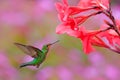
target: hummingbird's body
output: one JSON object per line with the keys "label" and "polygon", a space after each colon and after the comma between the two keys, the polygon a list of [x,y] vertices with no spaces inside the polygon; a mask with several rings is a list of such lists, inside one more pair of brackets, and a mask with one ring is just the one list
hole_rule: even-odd
{"label": "hummingbird's body", "polygon": [[[40,50],[36,48],[36,52],[38,53],[37,57],[32,60],[32,61],[25,63],[24,63],[21,65],[19,66],[22,67],[30,65],[28,66],[32,65],[30,66],[35,66],[36,64],[37,68],[38,68],[41,63],[45,60],[47,52],[48,52],[47,48],[46,51]],[[42,51],[42,52],[41,53],[41,51]]]}
{"label": "hummingbird's body", "polygon": [[59,41],[57,41],[51,44],[44,45],[42,48],[42,50],[39,49],[35,47],[27,45],[24,45],[19,43],[15,43],[15,45],[19,47],[20,49],[24,51],[24,53],[25,53],[33,57],[34,59],[32,61],[25,63],[21,64],[20,67],[21,69],[21,67],[30,66],[36,66],[38,68],[43,61],[44,61],[49,50],[50,45],[54,44],[55,43]]}

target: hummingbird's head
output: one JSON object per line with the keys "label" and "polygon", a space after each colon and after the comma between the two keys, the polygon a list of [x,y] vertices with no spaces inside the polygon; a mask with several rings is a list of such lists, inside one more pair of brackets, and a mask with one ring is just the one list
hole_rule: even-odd
{"label": "hummingbird's head", "polygon": [[42,52],[43,50],[46,54],[48,51],[50,46],[58,42],[59,41],[55,41],[55,42],[48,44],[44,45],[42,49]]}

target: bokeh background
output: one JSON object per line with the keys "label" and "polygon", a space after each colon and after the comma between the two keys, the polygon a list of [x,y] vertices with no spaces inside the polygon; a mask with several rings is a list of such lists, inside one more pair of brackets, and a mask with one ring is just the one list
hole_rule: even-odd
{"label": "bokeh background", "polygon": [[[57,12],[55,8],[54,3],[62,0],[0,0],[0,80],[120,80],[120,54],[117,54],[107,49],[102,48],[98,47],[94,47],[97,49],[96,52],[91,53],[87,55],[82,51],[82,45],[80,40],[76,38],[72,37],[69,36],[65,34],[61,35],[56,34],[55,31],[56,26],[60,23],[57,16]],[[27,67],[20,69],[19,70],[19,65],[24,62],[26,62],[32,59],[32,58],[28,56],[18,49],[14,44],[14,42],[18,42],[19,43],[32,45],[36,47],[41,49],[44,44],[50,43],[56,41],[56,40],[60,40],[60,42],[51,47],[46,59],[43,64],[41,64],[40,68],[36,69],[35,67]],[[93,17],[88,20],[84,25],[85,25],[87,29],[95,29],[101,26],[103,22],[102,21],[105,17],[102,15],[94,17]],[[120,1],[118,0],[111,0],[112,2],[112,8],[114,16],[118,19],[120,19]],[[70,5],[75,5],[79,0],[69,0]]]}

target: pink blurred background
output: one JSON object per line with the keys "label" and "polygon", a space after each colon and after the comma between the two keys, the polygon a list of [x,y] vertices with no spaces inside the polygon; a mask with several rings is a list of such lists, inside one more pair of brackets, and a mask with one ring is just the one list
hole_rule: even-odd
{"label": "pink blurred background", "polygon": [[[119,59],[120,61],[120,55],[108,50],[109,49],[105,49],[98,47],[96,47],[97,51],[89,54],[87,56],[82,50],[82,46],[80,40],[73,37],[71,37],[65,34],[63,35],[59,35],[55,33],[56,26],[60,23],[57,17],[57,12],[55,8],[54,3],[62,0],[0,0],[0,80],[120,80],[120,64]],[[42,45],[52,42],[57,41],[55,40],[60,40],[60,42],[51,47],[51,48],[47,56],[47,58],[41,66],[37,69],[33,67],[28,67],[20,69],[19,70],[19,65],[24,62],[31,60],[31,57],[30,57],[26,55],[16,47],[13,43],[16,42],[32,45],[37,47],[41,49]],[[84,25],[89,29],[93,29],[98,27],[101,25],[102,21],[105,17],[102,15],[95,17],[89,19]],[[120,11],[119,0],[112,0],[112,6],[113,14],[115,18],[120,19]],[[69,0],[70,5],[75,5],[79,0]]]}

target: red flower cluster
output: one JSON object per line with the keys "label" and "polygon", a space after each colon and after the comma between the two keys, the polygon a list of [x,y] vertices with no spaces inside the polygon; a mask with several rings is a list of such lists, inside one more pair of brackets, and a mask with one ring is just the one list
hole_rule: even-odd
{"label": "red flower cluster", "polygon": [[[119,33],[120,25],[120,21],[116,21],[113,15],[112,14],[111,8],[109,0],[80,0],[80,2],[75,6],[71,6],[69,5],[67,0],[62,0],[63,3],[58,2],[55,4],[58,12],[58,16],[61,22],[61,24],[57,26],[56,31],[56,33],[61,34],[66,33],[71,36],[73,36],[80,39],[82,41],[83,47],[85,53],[89,53],[95,50],[94,49],[92,46],[94,45],[107,48],[114,51],[118,53],[120,53],[120,31]],[[80,25],[83,23],[89,18],[96,15],[100,15],[98,14],[105,14],[111,21],[104,20],[105,24],[106,24],[105,29],[92,30],[93,31],[88,30],[84,29],[86,28]],[[94,11],[88,15],[84,15],[80,13],[86,12],[88,11]]]}

